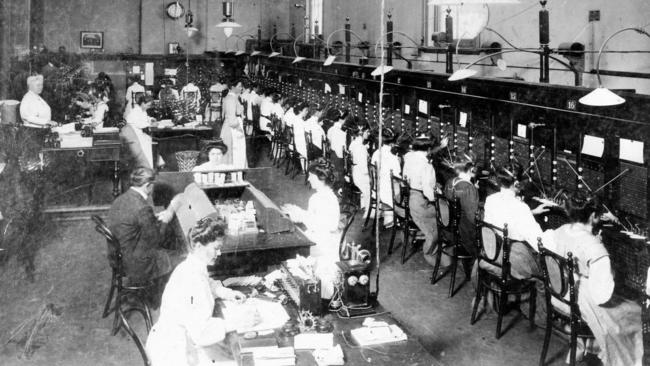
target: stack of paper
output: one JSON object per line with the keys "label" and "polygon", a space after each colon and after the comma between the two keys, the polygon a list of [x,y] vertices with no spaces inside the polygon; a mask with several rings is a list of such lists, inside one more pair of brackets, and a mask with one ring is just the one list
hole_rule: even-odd
{"label": "stack of paper", "polygon": [[351,334],[356,343],[360,346],[365,346],[393,342],[403,341],[407,339],[406,335],[398,326],[393,324],[394,325],[375,327],[362,327],[357,329],[351,330]]}
{"label": "stack of paper", "polygon": [[294,349],[329,349],[333,347],[333,333],[302,333],[294,336]]}
{"label": "stack of paper", "polygon": [[243,276],[241,277],[231,277],[226,279],[222,281],[223,285],[227,287],[238,286],[244,287],[247,286],[258,286],[262,281],[262,277],[256,276]]}
{"label": "stack of paper", "polygon": [[293,347],[286,347],[280,348],[276,346],[274,349],[267,349],[259,350],[252,352],[255,366],[291,366],[295,365],[296,359],[294,349]]}

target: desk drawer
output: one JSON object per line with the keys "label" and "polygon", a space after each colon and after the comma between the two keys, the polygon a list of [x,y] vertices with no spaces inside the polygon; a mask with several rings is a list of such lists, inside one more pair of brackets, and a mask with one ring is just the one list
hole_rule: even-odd
{"label": "desk drawer", "polygon": [[120,150],[119,146],[115,147],[106,147],[100,148],[96,147],[88,151],[89,155],[89,161],[119,161],[120,154]]}

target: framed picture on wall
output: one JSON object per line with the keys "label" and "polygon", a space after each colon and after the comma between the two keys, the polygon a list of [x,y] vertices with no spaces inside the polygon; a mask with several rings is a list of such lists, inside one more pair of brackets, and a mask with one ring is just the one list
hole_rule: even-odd
{"label": "framed picture on wall", "polygon": [[103,49],[103,42],[104,34],[103,32],[85,31],[80,31],[80,48],[99,49]]}

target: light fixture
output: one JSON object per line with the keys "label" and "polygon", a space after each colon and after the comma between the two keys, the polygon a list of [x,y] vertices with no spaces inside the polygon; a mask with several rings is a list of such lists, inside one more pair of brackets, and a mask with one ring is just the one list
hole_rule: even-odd
{"label": "light fixture", "polygon": [[623,104],[626,100],[603,86],[600,74],[600,60],[605,47],[612,38],[621,33],[627,31],[633,31],[650,37],[650,34],[642,28],[628,27],[629,28],[624,28],[615,32],[606,39],[602,45],[599,51],[596,66],[596,71],[598,82],[598,87],[588,94],[578,100],[582,105],[594,106],[611,106]]}
{"label": "light fixture", "polygon": [[374,76],[379,76],[387,73],[393,70],[393,66],[380,65],[371,72],[371,75]]}
{"label": "light fixture", "polygon": [[329,55],[323,64],[324,66],[328,66],[332,65],[336,58],[336,56],[330,55]]}
{"label": "light fixture", "polygon": [[252,56],[256,56],[261,54],[261,52],[256,50],[252,52],[251,55]]}
{"label": "light fixture", "polygon": [[242,50],[240,50],[236,52],[235,55],[238,56],[244,55],[246,52]]}
{"label": "light fixture", "polygon": [[271,55],[270,53],[268,57],[270,58],[275,57],[280,55],[280,53],[278,52],[274,52],[276,51],[272,52]]}
{"label": "light fixture", "polygon": [[191,0],[190,0],[188,4],[188,10],[185,17],[185,27],[187,34],[188,37],[191,37],[198,32],[198,28],[194,27],[193,22],[193,14],[191,10]]}
{"label": "light fixture", "polygon": [[270,38],[269,42],[272,53],[267,56],[270,58],[275,57],[281,55],[281,53],[280,52],[276,52],[273,47],[273,41],[279,34],[283,34],[288,36],[294,40],[294,42],[296,38],[294,38],[291,34],[285,33],[276,33]]}
{"label": "light fixture", "polygon": [[302,61],[306,59],[306,57],[303,57],[299,56],[295,58],[292,62],[294,64]]}
{"label": "light fixture", "polygon": [[238,28],[242,26],[237,23],[232,19],[233,13],[233,0],[223,0],[223,14],[224,18],[222,22],[216,25],[217,28],[222,28],[226,37],[231,37],[233,30],[233,28]]}

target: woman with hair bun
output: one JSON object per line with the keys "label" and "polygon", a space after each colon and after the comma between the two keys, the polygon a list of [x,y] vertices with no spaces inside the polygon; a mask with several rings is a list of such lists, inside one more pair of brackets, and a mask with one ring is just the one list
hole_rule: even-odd
{"label": "woman with hair bun", "polygon": [[[227,227],[225,220],[207,217],[198,221],[196,225],[189,230],[189,252],[187,258],[175,268],[165,288],[162,298],[159,318],[149,333],[146,346],[152,366],[227,365],[237,365],[228,355],[218,355],[213,345],[223,341],[227,333],[248,322],[252,323],[255,319],[240,319],[230,322],[212,316],[215,298],[230,300],[241,300],[246,297],[241,293],[227,288],[209,277],[207,269],[220,255]],[[206,352],[209,346],[211,352]]]}
{"label": "woman with hair bun", "polygon": [[309,198],[307,211],[293,204],[287,204],[283,206],[283,210],[288,213],[294,222],[301,222],[307,227],[306,234],[316,245],[311,248],[310,255],[316,259],[316,274],[321,280],[321,298],[330,299],[334,292],[334,282],[337,276],[337,269],[336,264],[339,260],[339,245],[340,233],[338,228],[340,217],[339,201],[332,188],[336,178],[331,164],[323,159],[318,159],[311,163],[308,170],[309,174],[308,180],[311,186],[316,192]]}
{"label": "woman with hair bun", "polygon": [[[397,176],[401,176],[401,166],[399,158],[392,152],[396,136],[394,132],[391,128],[384,128],[382,131],[382,146],[373,153],[371,160],[371,164],[378,167],[378,161],[381,155],[381,170],[377,172],[380,179],[380,184],[378,188],[378,193],[381,203],[389,205],[392,209],[393,205],[392,186],[391,175]],[[386,228],[390,228],[394,224],[393,219],[393,210],[388,211],[383,211],[384,215],[383,221]]]}
{"label": "woman with hair bun", "polygon": [[468,254],[476,257],[478,253],[474,239],[475,237],[475,215],[478,208],[479,199],[478,190],[472,182],[474,175],[474,156],[468,153],[458,153],[454,159],[452,166],[455,176],[447,181],[443,192],[448,199],[458,199],[459,201],[461,212],[459,225],[460,239],[461,244]]}
{"label": "woman with hair bun", "polygon": [[[566,201],[565,206],[570,222],[555,230],[551,236],[542,243],[545,247],[564,257],[571,251],[576,264],[575,270],[578,302],[581,314],[592,331],[600,348],[598,355],[604,365],[622,366],[627,365],[641,365],[643,356],[643,339],[641,325],[641,307],[635,302],[623,299],[614,293],[614,279],[609,255],[599,236],[594,235],[594,227],[604,210],[595,198],[591,198],[576,192]],[[561,309],[567,305],[555,301],[553,305]]]}

